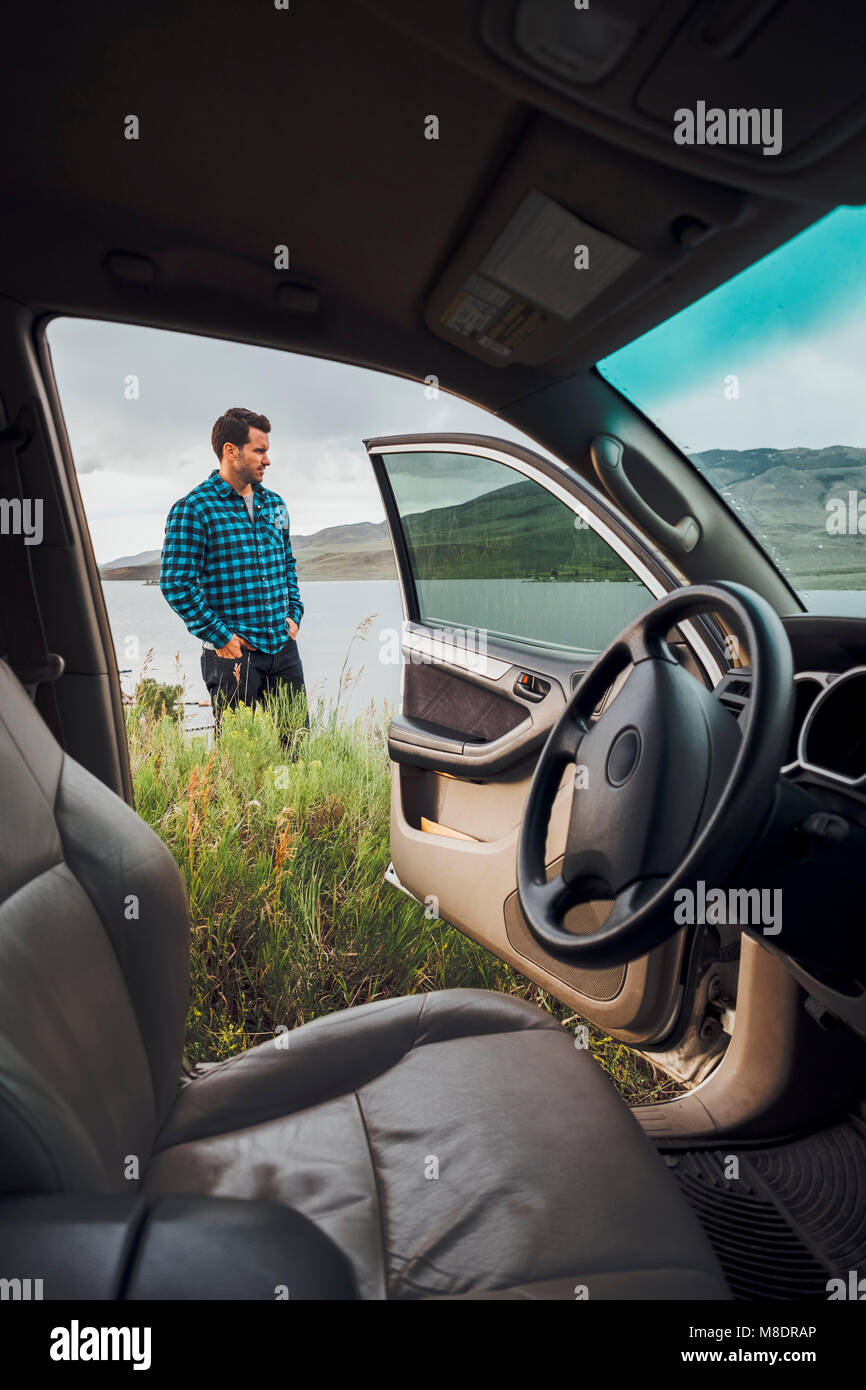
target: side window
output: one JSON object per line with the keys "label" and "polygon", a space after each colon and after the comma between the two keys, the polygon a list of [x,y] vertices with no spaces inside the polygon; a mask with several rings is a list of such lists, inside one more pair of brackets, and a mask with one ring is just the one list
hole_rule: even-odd
{"label": "side window", "polygon": [[544,486],[504,463],[474,455],[439,452],[385,453],[382,458],[398,510],[418,598],[420,621],[434,627],[483,629],[493,636],[578,652],[599,652],[637,614],[652,602],[652,595],[615,551]]}

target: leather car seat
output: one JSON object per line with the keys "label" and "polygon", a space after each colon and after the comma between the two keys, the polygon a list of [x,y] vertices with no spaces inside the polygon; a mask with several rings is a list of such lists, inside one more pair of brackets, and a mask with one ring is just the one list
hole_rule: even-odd
{"label": "leather car seat", "polygon": [[[23,1198],[37,1204],[41,1252],[51,1240],[50,1213],[55,1202],[68,1286],[76,1248],[61,1217],[79,1198],[81,1242],[100,1212],[168,1201],[173,1220],[197,1212],[182,1246],[210,1234],[194,1289],[178,1288],[179,1274],[136,1276],[152,1296],[200,1298],[215,1246],[232,1265],[233,1240],[246,1211],[290,1209],[341,1251],[362,1298],[727,1298],[730,1294],[709,1243],[667,1169],[600,1068],[547,1013],[514,997],[461,989],[385,1000],[329,1015],[223,1061],[182,1076],[190,933],[184,884],[168,849],[129,807],[60,749],[9,668],[0,661],[0,779],[3,807],[0,895],[0,1231],[5,1207],[20,1216]],[[129,1276],[99,1283],[100,1297],[129,1296]],[[283,1239],[280,1222],[268,1221],[269,1246]],[[211,1209],[191,1199],[225,1199]]]}

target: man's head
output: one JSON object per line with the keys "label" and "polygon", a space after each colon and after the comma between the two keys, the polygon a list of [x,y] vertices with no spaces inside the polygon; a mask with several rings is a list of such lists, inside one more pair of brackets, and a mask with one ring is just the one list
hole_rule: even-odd
{"label": "man's head", "polygon": [[268,438],[271,428],[270,422],[265,416],[241,407],[232,407],[215,421],[212,433],[212,445],[220,465],[220,473],[235,487],[246,489],[247,485],[261,482],[265,470],[270,464],[268,453]]}

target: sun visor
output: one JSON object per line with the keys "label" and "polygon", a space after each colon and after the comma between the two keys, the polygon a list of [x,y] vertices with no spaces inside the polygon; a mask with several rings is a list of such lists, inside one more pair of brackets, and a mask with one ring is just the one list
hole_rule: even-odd
{"label": "sun visor", "polygon": [[534,190],[527,196],[480,266],[481,275],[509,291],[518,301],[522,299],[563,319],[570,320],[593,299],[640,259],[640,253],[575,216],[548,197]]}
{"label": "sun visor", "polygon": [[529,192],[475,270],[471,270],[440,317],[440,328],[464,341],[464,347],[503,360],[536,360],[539,347],[562,337],[554,328],[569,324],[595,300],[643,259],[638,251],[588,223],[536,189]]}
{"label": "sun visor", "polygon": [[660,169],[649,179],[646,167],[584,137],[577,146],[573,132],[542,122],[526,138],[485,203],[480,215],[435,287],[425,308],[426,325],[438,336],[493,365],[547,363],[564,353],[584,332],[667,277],[688,256],[688,244],[675,234],[675,227],[687,225],[705,234],[736,218],[742,203],[715,188],[704,197],[702,186]]}

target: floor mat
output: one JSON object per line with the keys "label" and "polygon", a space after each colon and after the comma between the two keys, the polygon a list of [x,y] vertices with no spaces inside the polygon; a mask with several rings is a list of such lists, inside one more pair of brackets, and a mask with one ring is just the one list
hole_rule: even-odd
{"label": "floor mat", "polygon": [[708,1235],[726,1275],[735,1299],[828,1299],[827,1280],[840,1277],[849,1284],[849,1271],[857,1271],[857,1278],[866,1278],[866,1125],[857,1118],[812,1136],[763,1150],[692,1150],[664,1156]]}

